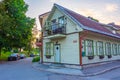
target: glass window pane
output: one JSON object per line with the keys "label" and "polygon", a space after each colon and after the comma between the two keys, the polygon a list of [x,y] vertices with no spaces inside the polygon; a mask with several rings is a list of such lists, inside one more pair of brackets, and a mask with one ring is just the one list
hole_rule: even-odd
{"label": "glass window pane", "polygon": [[50,42],[47,42],[46,45],[46,55],[53,55],[54,44]]}
{"label": "glass window pane", "polygon": [[92,40],[86,40],[86,55],[89,56],[93,56],[94,55],[93,42]]}

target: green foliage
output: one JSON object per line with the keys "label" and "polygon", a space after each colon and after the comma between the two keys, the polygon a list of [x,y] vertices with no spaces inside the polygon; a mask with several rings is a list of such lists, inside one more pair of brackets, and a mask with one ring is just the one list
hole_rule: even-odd
{"label": "green foliage", "polygon": [[32,54],[33,52],[35,56],[36,55],[40,53],[39,48],[34,48],[32,51]]}
{"label": "green foliage", "polygon": [[87,17],[94,21],[98,22],[100,21],[90,16]]}
{"label": "green foliage", "polygon": [[12,48],[29,48],[32,46],[30,45],[32,34],[32,28],[34,25],[35,19],[30,18],[25,15],[28,8],[28,6],[29,5],[25,4],[24,0],[4,0],[0,2],[0,34],[1,32],[0,37],[0,51],[3,48],[9,49]]}
{"label": "green foliage", "polygon": [[40,57],[38,56],[36,57],[34,57],[32,61],[33,62],[39,62],[40,61]]}
{"label": "green foliage", "polygon": [[3,51],[1,52],[0,61],[7,61],[8,60],[8,56],[12,53],[10,52],[5,52]]}
{"label": "green foliage", "polygon": [[26,55],[26,56],[30,56],[28,54],[28,51],[27,51],[23,50],[25,51],[19,52]]}

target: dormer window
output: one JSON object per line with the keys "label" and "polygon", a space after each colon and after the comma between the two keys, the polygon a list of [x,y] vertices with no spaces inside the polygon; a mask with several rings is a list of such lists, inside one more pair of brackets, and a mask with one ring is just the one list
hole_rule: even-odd
{"label": "dormer window", "polygon": [[111,33],[116,34],[116,31],[114,30],[111,31],[113,32]]}

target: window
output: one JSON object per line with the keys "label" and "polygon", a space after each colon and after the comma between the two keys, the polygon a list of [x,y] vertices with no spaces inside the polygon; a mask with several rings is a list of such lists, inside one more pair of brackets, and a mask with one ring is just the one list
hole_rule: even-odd
{"label": "window", "polygon": [[120,43],[118,46],[118,53],[120,56]]}
{"label": "window", "polygon": [[117,44],[112,44],[112,49],[113,55],[117,55]]}
{"label": "window", "polygon": [[94,54],[93,44],[93,40],[87,40],[85,41],[86,45],[86,55],[89,56],[93,56]]}
{"label": "window", "polygon": [[52,30],[55,30],[57,28],[56,23],[56,19],[53,19],[52,22]]}
{"label": "window", "polygon": [[47,42],[46,45],[46,54],[44,55],[53,55],[54,51],[53,53],[54,49],[54,44],[51,42]]}
{"label": "window", "polygon": [[97,43],[97,51],[98,55],[104,55],[103,44],[103,42],[99,41]]}
{"label": "window", "polygon": [[63,16],[58,18],[59,27],[63,27],[66,23],[66,18]]}
{"label": "window", "polygon": [[86,41],[82,40],[82,56],[83,56],[87,55],[85,53],[85,42]]}
{"label": "window", "polygon": [[51,22],[47,21],[45,23],[45,30],[50,30],[50,23]]}
{"label": "window", "polygon": [[108,41],[105,45],[105,49],[106,55],[111,55],[111,45]]}

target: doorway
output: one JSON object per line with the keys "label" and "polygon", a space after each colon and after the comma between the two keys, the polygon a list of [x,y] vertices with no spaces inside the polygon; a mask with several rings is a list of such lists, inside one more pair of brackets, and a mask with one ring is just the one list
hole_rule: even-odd
{"label": "doorway", "polygon": [[60,50],[60,44],[56,44],[55,47],[54,51],[55,49],[55,61],[56,63],[60,63],[61,53],[60,52],[61,48]]}

